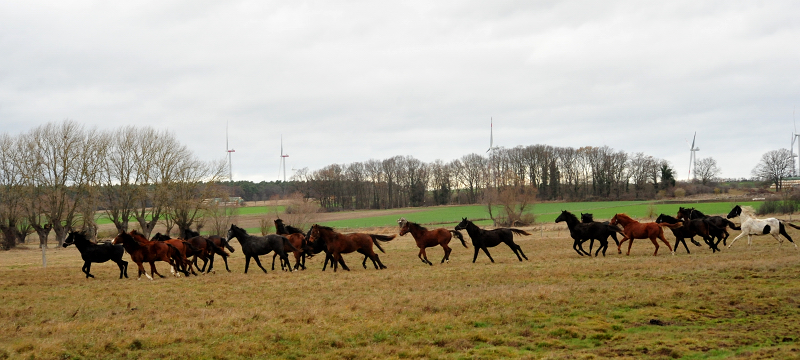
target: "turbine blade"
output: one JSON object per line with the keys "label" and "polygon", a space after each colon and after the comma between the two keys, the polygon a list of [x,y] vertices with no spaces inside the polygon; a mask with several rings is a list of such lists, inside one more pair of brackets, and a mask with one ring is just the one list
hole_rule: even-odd
{"label": "turbine blade", "polygon": [[696,133],[695,131],[693,138],[693,141],[691,147],[693,150],[695,146]]}

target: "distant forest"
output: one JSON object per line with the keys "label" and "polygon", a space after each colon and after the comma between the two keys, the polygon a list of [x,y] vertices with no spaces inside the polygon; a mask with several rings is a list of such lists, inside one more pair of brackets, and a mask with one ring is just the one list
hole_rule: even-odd
{"label": "distant forest", "polygon": [[411,156],[397,156],[382,160],[329,165],[318,170],[300,169],[289,182],[222,182],[232,196],[238,196],[251,201],[260,201],[299,192],[308,198],[317,199],[322,207],[329,211],[364,209],[383,209],[437,205],[483,203],[487,189],[516,188],[521,192],[533,190],[539,200],[591,201],[598,200],[643,200],[674,196],[676,189],[682,195],[726,190],[715,183],[719,171],[712,159],[713,167],[699,176],[698,181],[690,183],[677,183],[675,171],[667,161],[640,153],[630,154],[607,147],[556,147],[545,145],[531,145],[512,148],[499,148],[487,155],[470,154],[446,163],[441,161],[426,163]]}

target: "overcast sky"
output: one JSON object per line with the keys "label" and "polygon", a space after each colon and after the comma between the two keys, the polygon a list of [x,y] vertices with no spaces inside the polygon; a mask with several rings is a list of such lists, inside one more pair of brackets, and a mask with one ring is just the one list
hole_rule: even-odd
{"label": "overcast sky", "polygon": [[698,158],[713,157],[721,167],[723,177],[747,177],[765,151],[789,147],[793,130],[793,112],[800,101],[800,1],[643,2],[639,1],[485,1],[354,2],[161,1],[51,1],[0,2],[0,130],[16,135],[40,124],[67,119],[104,129],[136,124],[170,130],[203,160],[224,158],[226,122],[229,130],[235,180],[274,180],[278,178],[281,133],[288,158],[286,169],[307,167],[313,170],[331,164],[410,155],[424,161],[449,160],[488,149],[490,117],[494,119],[494,145],[608,146],[631,153],[640,152],[671,161],[681,179],[687,178],[690,139],[697,131]]}

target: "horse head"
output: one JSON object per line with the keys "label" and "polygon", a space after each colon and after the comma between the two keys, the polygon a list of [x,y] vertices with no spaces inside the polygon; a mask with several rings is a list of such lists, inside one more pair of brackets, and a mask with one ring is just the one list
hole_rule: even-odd
{"label": "horse head", "polygon": [[123,231],[122,231],[113,239],[112,244],[116,245],[117,244],[123,244],[126,242],[131,242],[135,239],[129,234]]}
{"label": "horse head", "polygon": [[594,222],[593,215],[592,213],[581,213],[581,222],[585,223],[589,223]]}
{"label": "horse head", "polygon": [[614,226],[618,225],[619,219],[620,214],[615,214],[611,219],[609,222],[609,225]]}
{"label": "horse head", "polygon": [[83,233],[74,231],[69,233],[62,246],[62,247],[66,248],[70,245],[74,245],[76,239],[82,240],[86,240],[86,238],[85,233]]}
{"label": "horse head", "polygon": [[693,208],[687,208],[679,207],[679,209],[675,217],[679,219],[689,220],[691,212],[695,209]]}
{"label": "horse head", "polygon": [[400,224],[401,228],[399,234],[399,236],[402,236],[410,232],[410,225],[411,223],[407,221],[403,218],[402,218],[397,222]]}
{"label": "horse head", "polygon": [[239,237],[248,235],[247,234],[247,232],[243,229],[239,227],[234,224],[231,224],[231,226],[228,231],[227,234],[226,240],[229,241],[234,238],[240,239],[239,238]]}
{"label": "horse head", "polygon": [[460,223],[455,227],[455,230],[463,230],[467,229],[467,226],[472,223],[465,217],[464,217]]}
{"label": "horse head", "polygon": [[726,217],[728,219],[729,219],[740,216],[742,212],[742,208],[738,205],[735,205],[735,206],[729,213]]}
{"label": "horse head", "polygon": [[276,233],[280,234],[284,234],[286,233],[285,226],[282,220],[283,219],[278,218],[273,221],[276,229]]}

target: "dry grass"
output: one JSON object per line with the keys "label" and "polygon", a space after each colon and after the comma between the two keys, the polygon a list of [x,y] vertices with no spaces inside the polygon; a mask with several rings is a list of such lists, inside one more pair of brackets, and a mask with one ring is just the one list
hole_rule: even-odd
{"label": "dry grass", "polygon": [[[204,358],[208,359],[247,358],[346,358],[545,358],[799,358],[800,252],[792,246],[779,246],[770,238],[758,238],[749,249],[744,241],[718,255],[693,246],[691,255],[670,256],[664,247],[654,259],[650,241],[636,240],[631,256],[617,255],[615,249],[604,258],[580,258],[574,252],[563,228],[551,225],[517,241],[531,260],[520,263],[505,245],[493,249],[494,265],[481,253],[476,264],[471,263],[472,251],[454,241],[450,264],[440,265],[441,247],[427,250],[432,268],[416,259],[417,248],[409,234],[386,245],[381,258],[390,269],[379,271],[360,268],[361,256],[345,255],[352,272],[321,272],[321,256],[309,261],[311,270],[293,273],[271,272],[265,275],[252,264],[250,274],[243,274],[243,256],[238,250],[230,260],[232,271],[185,279],[118,280],[116,266],[111,263],[93,265],[94,279],[84,279],[77,249],[48,250],[48,268],[42,269],[39,249],[23,249],[0,253],[0,358]],[[267,269],[272,257],[261,257]],[[128,273],[135,278],[134,263]],[[655,318],[663,325],[649,324]]]}

